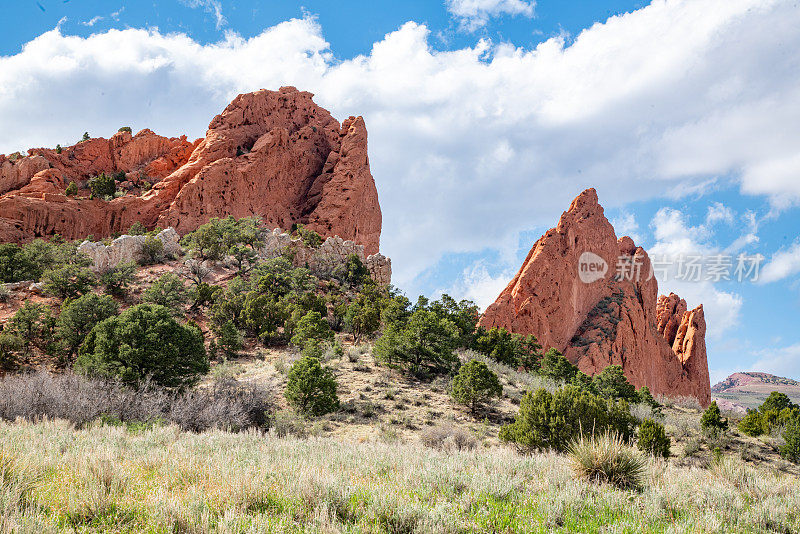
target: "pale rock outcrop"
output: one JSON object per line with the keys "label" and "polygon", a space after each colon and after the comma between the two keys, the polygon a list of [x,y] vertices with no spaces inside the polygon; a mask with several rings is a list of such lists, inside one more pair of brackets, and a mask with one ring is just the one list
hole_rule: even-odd
{"label": "pale rock outcrop", "polygon": [[[369,169],[366,128],[362,117],[350,117],[341,124],[312,100],[313,94],[285,86],[278,91],[263,90],[238,96],[210,124],[205,138],[191,143],[184,138],[165,138],[145,129],[133,136],[125,130],[108,139],[92,138],[61,150],[33,149],[28,152],[40,158],[30,170],[0,162],[5,173],[0,176],[0,190],[7,183],[5,194],[0,195],[0,241],[22,241],[58,233],[66,238],[103,237],[126,231],[135,221],[149,228],[173,226],[181,235],[190,232],[213,217],[259,215],[267,224],[288,228],[299,222],[325,236],[337,235],[363,245],[367,254],[378,253],[382,218],[375,184]],[[110,201],[88,199],[85,188],[78,197],[65,197],[64,190],[72,180],[80,185],[101,172],[127,174],[120,179],[129,193]],[[58,179],[35,183],[33,179],[45,162]],[[148,191],[144,182],[155,183]]]}
{"label": "pale rock outcrop", "polygon": [[269,259],[281,256],[288,256],[292,258],[293,265],[307,267],[314,275],[328,277],[338,268],[342,267],[351,254],[356,254],[368,270],[372,279],[378,284],[385,285],[391,283],[391,260],[379,253],[365,256],[365,247],[352,241],[336,236],[326,238],[318,248],[307,247],[299,237],[294,237],[278,228],[266,236],[265,243],[259,252],[262,258]]}
{"label": "pale rock outcrop", "polygon": [[[544,348],[555,347],[587,374],[596,374],[609,365],[621,365],[627,378],[637,387],[647,385],[654,394],[695,396],[704,406],[710,402],[710,385],[704,336],[706,328],[702,306],[688,312],[686,303],[675,295],[657,299],[658,290],[648,255],[628,237],[617,238],[598,201],[596,192],[590,188],[577,197],[555,226],[535,243],[518,273],[493,304],[488,307],[479,322],[484,328],[503,327],[515,333],[535,334]],[[605,268],[589,273],[587,260]]]}
{"label": "pale rock outcrop", "polygon": [[[114,267],[123,262],[137,261],[141,260],[143,247],[147,236],[139,235],[124,235],[114,239],[108,246],[101,242],[85,241],[78,246],[78,252],[85,254],[92,260],[92,269],[98,272],[102,272]],[[156,234],[156,238],[160,240],[164,246],[164,255],[169,256],[176,256],[180,253],[179,236],[173,228],[168,228]]]}

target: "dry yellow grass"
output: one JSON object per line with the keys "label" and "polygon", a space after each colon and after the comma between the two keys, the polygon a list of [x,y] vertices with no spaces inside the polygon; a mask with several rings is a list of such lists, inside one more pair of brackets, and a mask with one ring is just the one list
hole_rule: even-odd
{"label": "dry yellow grass", "polygon": [[4,532],[553,532],[794,532],[800,529],[800,479],[772,470],[757,470],[732,457],[706,468],[680,466],[648,459],[642,492],[625,491],[575,478],[565,457],[553,454],[522,456],[504,448],[440,452],[414,444],[353,441],[333,438],[281,439],[269,434],[210,432],[198,435],[167,427],[131,433],[120,427],[95,427],[77,431],[62,422],[0,424],[0,524]]}

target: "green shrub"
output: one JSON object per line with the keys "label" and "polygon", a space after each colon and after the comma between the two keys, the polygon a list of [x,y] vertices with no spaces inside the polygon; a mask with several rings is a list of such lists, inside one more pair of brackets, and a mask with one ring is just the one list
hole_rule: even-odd
{"label": "green shrub", "polygon": [[369,336],[375,333],[380,326],[381,312],[379,302],[362,293],[348,306],[343,321],[346,327],[353,335],[355,344],[359,343],[364,336]]}
{"label": "green shrub", "polygon": [[105,288],[106,293],[120,297],[126,294],[129,286],[133,282],[137,268],[137,263],[132,262],[122,262],[108,269],[100,275],[99,281]]}
{"label": "green shrub", "polygon": [[777,391],[773,391],[757,410],[749,410],[745,417],[738,423],[738,429],[743,433],[755,437],[772,432],[773,428],[784,426],[795,417],[800,417],[800,408],[790,400],[788,396]]}
{"label": "green shrub", "polygon": [[451,396],[458,403],[469,406],[471,413],[475,415],[479,406],[492,398],[502,395],[502,387],[496,374],[489,369],[486,364],[475,360],[471,360],[462,366],[453,379],[451,387]]}
{"label": "green shrub", "polygon": [[55,149],[57,154],[61,154],[63,150],[60,144],[57,144]]}
{"label": "green shrub", "polygon": [[458,335],[457,346],[467,348],[471,346],[475,335],[477,322],[479,317],[479,308],[473,301],[467,300],[457,301],[447,294],[443,294],[439,300],[430,303],[428,309],[437,315],[441,318],[449,320],[455,325],[458,330]]}
{"label": "green shrub", "polygon": [[219,259],[232,252],[232,248],[238,245],[245,245],[255,251],[264,241],[264,233],[259,217],[246,217],[238,220],[230,216],[223,219],[213,218],[207,223],[199,227],[194,231],[184,236],[181,242],[183,246],[195,252],[203,259]]}
{"label": "green shrub", "polygon": [[574,378],[578,371],[577,367],[569,362],[560,351],[554,348],[550,348],[542,357],[540,363],[539,373],[543,376],[559,381],[569,382]]}
{"label": "green shrub", "polygon": [[337,394],[338,385],[333,372],[328,368],[323,368],[317,358],[306,356],[296,362],[289,371],[285,395],[288,402],[301,414],[317,416],[334,411],[340,406]]}
{"label": "green shrub", "polygon": [[352,285],[357,286],[371,281],[370,275],[367,268],[356,254],[349,254],[345,263],[345,268],[344,281]]}
{"label": "green shrub", "polygon": [[68,185],[65,190],[65,195],[69,196],[73,196],[73,197],[77,195],[79,191],[77,185],[74,181],[70,181]]}
{"label": "green shrub", "polygon": [[604,432],[598,436],[590,437],[582,436],[570,445],[568,454],[570,463],[577,476],[590,482],[597,483],[606,483],[621,489],[629,489],[638,490],[642,488],[644,482],[646,470],[646,460],[633,449],[626,444],[626,439],[611,432]]}
{"label": "green shrub", "polygon": [[146,228],[140,221],[135,221],[130,227],[127,232],[127,235],[146,235],[148,232]]}
{"label": "green shrub", "polygon": [[654,409],[662,406],[657,402],[651,393],[647,386],[642,386],[636,393],[636,397],[635,402],[647,405]]}
{"label": "green shrub", "polygon": [[182,280],[176,275],[172,273],[165,273],[154,282],[142,293],[142,302],[163,306],[171,310],[175,313],[181,311],[188,298],[188,292]]}
{"label": "green shrub", "polygon": [[2,243],[0,246],[0,281],[5,283],[21,281],[27,279],[38,279],[40,272],[37,275],[38,267],[21,246],[13,243]]}
{"label": "green shrub", "polygon": [[235,326],[232,321],[228,321],[220,328],[217,341],[217,347],[222,351],[224,358],[234,358],[238,357],[240,351],[243,347],[243,338],[241,333]]}
{"label": "green shrub", "polygon": [[34,346],[44,350],[52,342],[55,326],[55,320],[50,307],[44,304],[27,300],[23,304],[11,318],[5,330],[8,333],[17,337],[21,343],[21,347],[28,355]]}
{"label": "green shrub", "polygon": [[746,435],[756,437],[765,434],[769,432],[769,426],[765,420],[761,412],[757,410],[748,410],[747,414],[742,418],[738,424],[739,431]]}
{"label": "green shrub", "polygon": [[296,225],[296,231],[305,246],[311,248],[318,248],[323,242],[323,238],[316,232],[312,230],[305,227],[301,224]]}
{"label": "green shrub", "polygon": [[108,199],[113,198],[116,191],[116,182],[113,177],[102,172],[100,175],[90,178],[88,182],[88,185],[91,192],[91,198]]}
{"label": "green shrub", "polygon": [[450,320],[439,316],[435,313],[422,307],[413,312],[405,324],[399,323],[391,324],[377,341],[374,352],[380,360],[390,365],[398,365],[414,374],[449,373],[458,365],[458,359],[453,352],[458,343],[460,335],[458,327]]}
{"label": "green shrub", "polygon": [[9,332],[2,332],[0,335],[0,370],[5,371],[13,370],[17,364],[17,354],[24,346],[23,340],[16,334]]}
{"label": "green shrub", "polygon": [[713,401],[701,417],[700,425],[702,430],[707,433],[716,433],[725,431],[728,427],[728,421],[721,417],[721,413],[716,401]]}
{"label": "green shrub", "polygon": [[800,416],[796,416],[788,422],[785,427],[782,436],[785,442],[780,451],[782,457],[787,460],[796,464],[800,464]]}
{"label": "green shrub", "polygon": [[665,429],[663,425],[648,418],[643,421],[638,430],[638,435],[637,446],[641,451],[654,456],[667,458],[670,454],[670,440],[666,435]]}
{"label": "green shrub", "polygon": [[776,391],[772,391],[759,408],[762,413],[765,413],[771,411],[778,413],[787,408],[794,408],[796,406],[789,398],[786,394]]}
{"label": "green shrub", "polygon": [[472,345],[473,350],[480,352],[500,363],[513,367],[523,366],[527,371],[538,370],[541,357],[541,346],[534,335],[524,336],[508,332],[505,328],[492,328],[488,331],[479,327],[475,333]]}
{"label": "green shrub", "polygon": [[120,128],[119,128],[118,132],[123,132],[132,133],[132,128],[129,126],[124,126]]}
{"label": "green shrub", "polygon": [[142,245],[140,261],[143,265],[149,265],[161,262],[164,258],[164,245],[161,239],[151,235],[147,235]]}
{"label": "green shrub", "polygon": [[280,257],[259,263],[251,272],[252,289],[276,298],[283,298],[293,293],[298,294],[313,288],[313,280],[307,268],[295,268],[286,258]]}
{"label": "green shrub", "polygon": [[192,308],[195,309],[212,304],[217,296],[223,292],[222,288],[219,286],[209,284],[205,282],[200,282],[202,283],[193,286],[189,292],[189,297],[192,302]]}
{"label": "green shrub", "polygon": [[56,323],[56,331],[58,336],[63,342],[68,355],[73,356],[77,354],[80,346],[93,328],[100,322],[110,317],[116,316],[119,308],[112,298],[106,295],[98,295],[94,293],[89,293],[76,299],[65,302]]}
{"label": "green shrub", "polygon": [[606,399],[568,384],[552,393],[540,388],[536,393],[526,392],[520,404],[519,412],[514,423],[503,426],[500,432],[500,440],[514,444],[520,449],[526,451],[551,449],[559,451],[563,451],[583,433],[595,434],[610,431],[618,433],[626,440],[630,440],[633,435],[635,420],[631,415],[626,401]]}
{"label": "green shrub", "polygon": [[630,402],[637,400],[636,390],[634,386],[627,381],[621,365],[610,365],[593,378],[598,394],[607,398],[617,399],[624,399]]}
{"label": "green shrub", "polygon": [[91,139],[91,138],[88,132],[84,132],[83,136],[82,137],[82,141],[86,141]]}
{"label": "green shrub", "polygon": [[243,304],[240,314],[241,322],[249,335],[260,339],[267,344],[276,338],[280,327],[286,323],[290,316],[290,311],[287,303],[270,296],[255,291],[251,291],[242,296],[231,295],[229,300],[223,300],[225,295],[216,301],[214,307],[218,312],[224,312],[230,316],[236,316],[235,309],[243,299]]}
{"label": "green shrub", "polygon": [[64,299],[77,297],[89,291],[96,283],[96,277],[90,270],[74,264],[67,264],[46,270],[42,275],[43,288],[46,293]]}
{"label": "green shrub", "polygon": [[236,243],[229,248],[228,252],[233,258],[236,264],[239,273],[243,274],[250,270],[258,261],[259,256],[256,250],[244,244]]}
{"label": "green shrub", "polygon": [[597,395],[596,383],[594,382],[593,378],[580,371],[577,371],[570,381],[569,383],[583,390],[591,393]]}
{"label": "green shrub", "polygon": [[299,321],[294,331],[294,334],[291,339],[291,343],[298,347],[304,347],[307,343],[312,342],[320,343],[325,342],[333,342],[334,338],[334,334],[324,317],[317,311],[308,311]]}
{"label": "green shrub", "polygon": [[141,304],[129,308],[117,316],[103,320],[93,328],[80,348],[76,367],[88,375],[117,379],[128,385],[139,386],[148,378],[156,384],[167,387],[183,387],[195,384],[210,368],[203,342],[203,335],[197,326],[192,324],[180,325],[166,307],[150,304]]}
{"label": "green shrub", "polygon": [[77,253],[77,243],[63,242],[55,235],[52,240],[48,241],[37,239],[22,246],[8,243],[0,245],[0,282],[13,282],[25,280],[39,280],[45,270],[58,268],[68,264],[73,264],[79,267],[85,267],[91,265],[91,261],[86,255]]}

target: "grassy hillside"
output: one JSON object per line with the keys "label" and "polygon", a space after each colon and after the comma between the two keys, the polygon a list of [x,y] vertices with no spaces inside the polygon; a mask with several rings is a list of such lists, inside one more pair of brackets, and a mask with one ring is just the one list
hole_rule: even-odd
{"label": "grassy hillside", "polygon": [[[800,474],[791,434],[781,434],[800,414],[796,410],[751,438],[739,432],[735,413],[726,432],[701,430],[701,408],[693,399],[653,399],[646,387],[636,390],[614,365],[592,378],[582,373],[556,350],[540,346],[533,337],[476,328],[477,307],[469,301],[409,299],[392,289],[374,284],[357,256],[317,274],[293,265],[292,253],[262,261],[256,253],[257,244],[231,244],[225,235],[249,236],[256,220],[214,221],[206,230],[189,235],[190,255],[154,265],[123,265],[99,274],[89,272],[73,244],[39,242],[5,249],[6,257],[26,259],[27,271],[6,276],[6,282],[33,273],[42,284],[13,285],[0,295],[0,368],[6,371],[0,383],[0,532],[591,532],[796,532],[800,527]],[[601,436],[615,432],[611,449],[592,443],[579,455],[570,450],[581,435]],[[599,480],[612,471],[629,482],[610,485]],[[39,259],[49,257],[51,267],[34,272]],[[223,247],[200,263],[211,245]]]}
{"label": "grassy hillside", "polygon": [[284,438],[256,433],[233,434],[216,431],[196,435],[165,426],[143,431],[127,431],[122,427],[93,427],[78,431],[59,421],[34,424],[0,424],[1,524],[4,532],[583,532],[612,530],[616,532],[793,532],[800,529],[800,480],[794,475],[752,468],[731,457],[705,468],[650,460],[646,469],[646,487],[642,492],[624,491],[575,479],[565,457],[553,454],[520,455],[506,448],[437,451],[414,443],[342,440],[327,438]]}

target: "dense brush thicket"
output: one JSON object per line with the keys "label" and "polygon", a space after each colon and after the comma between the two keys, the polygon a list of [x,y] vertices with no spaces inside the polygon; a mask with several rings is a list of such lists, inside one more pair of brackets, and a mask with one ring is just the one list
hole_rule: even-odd
{"label": "dense brush thicket", "polygon": [[[636,391],[618,366],[612,366],[593,378],[583,374],[555,348],[544,349],[533,335],[518,335],[501,328],[478,328],[479,309],[473,302],[444,296],[433,302],[421,296],[414,304],[392,286],[378,286],[355,254],[325,277],[314,276],[307,268],[293,265],[291,254],[263,261],[258,253],[265,243],[266,231],[257,217],[213,219],[181,239],[188,255],[180,266],[132,295],[137,266],[123,263],[97,276],[87,269],[88,259],[76,253],[76,243],[37,240],[27,245],[0,246],[0,278],[5,282],[24,279],[42,280],[55,304],[25,302],[0,335],[0,365],[22,367],[42,356],[50,356],[58,366],[77,371],[88,379],[67,374],[64,383],[105,396],[98,405],[119,406],[111,400],[131,394],[134,406],[148,405],[155,396],[172,395],[171,407],[197,395],[212,406],[226,405],[217,389],[196,389],[213,358],[236,358],[244,346],[290,345],[304,357],[291,368],[285,397],[296,410],[310,417],[339,409],[336,377],[319,362],[324,353],[344,354],[337,334],[350,333],[355,341],[374,340],[376,362],[419,379],[450,377],[452,399],[468,407],[475,416],[503,391],[496,374],[483,363],[474,360],[462,365],[456,350],[469,348],[519,372],[536,374],[566,385],[556,393],[530,392],[523,399],[516,422],[503,430],[502,438],[522,448],[552,448],[563,451],[570,440],[583,433],[611,429],[629,440],[637,426],[629,411],[629,402],[658,406],[646,388]],[[79,424],[101,415],[127,420],[136,416],[120,407],[109,412],[80,408],[82,415],[63,415]],[[209,283],[211,270],[222,263],[236,273],[224,284]],[[300,225],[292,230],[309,247],[319,246],[322,237]],[[24,417],[57,416],[61,411],[34,403]],[[165,408],[162,400],[155,412],[188,428],[192,425]],[[141,264],[157,261],[163,251],[152,249],[142,256]],[[248,427],[240,418],[226,415],[234,428]],[[188,315],[209,326],[204,333]],[[147,230],[139,224],[130,233],[147,234]],[[145,409],[144,420],[156,417]],[[208,418],[202,414],[193,415],[200,422]],[[53,399],[46,406],[61,406]],[[259,401],[254,411],[262,412]]]}
{"label": "dense brush thicket", "polygon": [[7,377],[0,381],[0,419],[12,421],[20,417],[34,422],[43,418],[68,420],[77,427],[82,427],[98,419],[108,423],[121,423],[135,425],[171,422],[188,431],[201,431],[213,428],[232,430],[268,427],[270,414],[274,412],[273,392],[254,385],[245,385],[231,381],[219,381],[208,387],[179,392],[148,383],[137,389],[129,388],[116,381],[93,379],[71,373],[55,374],[40,372]]}
{"label": "dense brush thicket", "polygon": [[780,434],[784,441],[780,451],[784,458],[794,463],[800,463],[800,406],[792,402],[786,394],[776,391],[771,393],[758,409],[748,411],[746,415],[738,424],[738,429],[743,433],[755,437],[767,434],[776,433]]}
{"label": "dense brush thicket", "polygon": [[570,444],[585,434],[614,433],[626,441],[630,441],[634,434],[636,419],[631,415],[628,403],[624,400],[606,399],[573,385],[567,385],[552,393],[544,389],[526,393],[520,405],[519,413],[514,423],[504,426],[500,433],[500,440],[512,443],[522,451],[548,450],[565,451]]}

